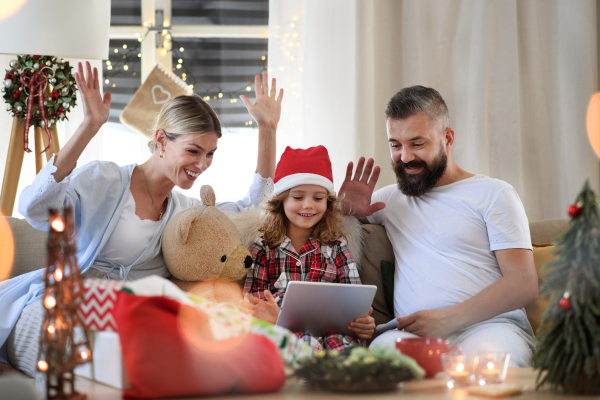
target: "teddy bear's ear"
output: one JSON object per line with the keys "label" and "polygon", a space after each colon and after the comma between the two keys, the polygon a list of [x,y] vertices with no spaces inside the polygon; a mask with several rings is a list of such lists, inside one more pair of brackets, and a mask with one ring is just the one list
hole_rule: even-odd
{"label": "teddy bear's ear", "polygon": [[207,206],[215,206],[216,204],[216,197],[213,188],[209,185],[203,185],[200,189],[200,198],[203,204]]}
{"label": "teddy bear's ear", "polygon": [[181,244],[186,244],[191,226],[197,219],[196,213],[192,212],[187,212],[177,221],[176,230],[176,236],[178,240]]}

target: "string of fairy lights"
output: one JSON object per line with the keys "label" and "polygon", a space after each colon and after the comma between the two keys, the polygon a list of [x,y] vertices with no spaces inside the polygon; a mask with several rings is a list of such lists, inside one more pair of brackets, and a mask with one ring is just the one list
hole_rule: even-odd
{"label": "string of fairy lights", "polygon": [[[240,95],[250,92],[254,83],[254,73],[251,80],[235,89],[229,90],[215,82],[198,82],[189,69],[184,56],[185,48],[181,46],[174,46],[174,42],[170,32],[171,27],[167,25],[155,27],[149,22],[143,22],[146,31],[143,35],[136,34],[137,41],[135,45],[124,43],[112,50],[121,57],[116,60],[107,60],[106,63],[104,83],[113,89],[117,86],[113,79],[119,75],[132,69],[131,64],[142,58],[141,43],[153,32],[160,32],[163,47],[160,51],[162,55],[166,55],[168,51],[172,51],[173,57],[173,72],[179,76],[188,86],[189,90],[202,97],[205,101],[222,99],[229,99],[229,103],[238,103]],[[261,62],[256,74],[267,71],[267,54],[260,57]],[[253,126],[253,121],[245,121],[245,126]],[[136,76],[137,72],[133,71],[131,76]]]}

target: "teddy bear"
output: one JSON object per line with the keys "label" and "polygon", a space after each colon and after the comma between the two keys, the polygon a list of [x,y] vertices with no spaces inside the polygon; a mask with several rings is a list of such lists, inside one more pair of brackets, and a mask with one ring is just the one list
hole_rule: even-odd
{"label": "teddy bear", "polygon": [[175,215],[168,224],[163,234],[162,243],[162,250],[165,263],[172,276],[171,280],[182,290],[216,302],[231,302],[238,304],[243,298],[242,286],[237,282],[245,277],[252,264],[252,259],[248,249],[240,242],[240,235],[236,227],[229,217],[216,207],[215,196],[212,187],[205,185],[200,188],[200,197],[203,204],[188,208]]}

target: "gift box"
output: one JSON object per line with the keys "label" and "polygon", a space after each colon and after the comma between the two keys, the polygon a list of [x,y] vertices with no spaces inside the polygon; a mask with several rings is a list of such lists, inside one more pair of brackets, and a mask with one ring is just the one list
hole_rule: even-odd
{"label": "gift box", "polygon": [[96,331],[118,331],[116,323],[112,313],[117,299],[117,292],[123,288],[125,282],[121,281],[114,281],[102,279],[84,279],[82,282],[84,290],[83,301],[79,307],[79,313],[82,318],[85,325],[89,330]]}
{"label": "gift box", "polygon": [[98,331],[90,333],[90,339],[92,351],[92,362],[81,365],[75,368],[74,373],[78,375],[121,390],[126,390],[130,388],[124,365],[119,334],[111,331]]}

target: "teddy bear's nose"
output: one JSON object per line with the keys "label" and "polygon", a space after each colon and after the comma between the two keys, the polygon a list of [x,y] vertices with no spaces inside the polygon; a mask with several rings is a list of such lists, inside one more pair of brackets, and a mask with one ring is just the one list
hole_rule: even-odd
{"label": "teddy bear's nose", "polygon": [[251,267],[252,263],[252,258],[250,256],[246,256],[244,262],[245,268],[247,269]]}

